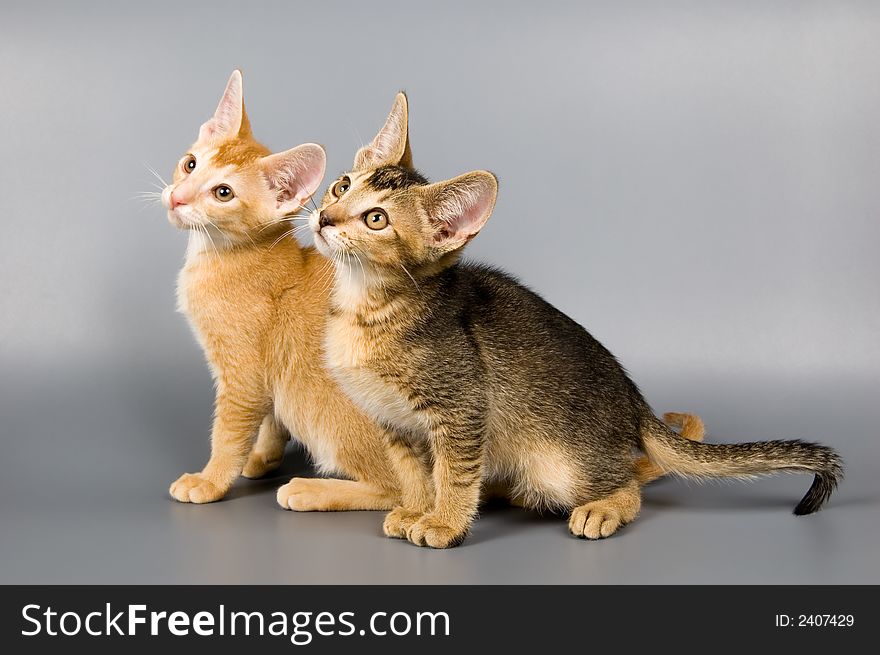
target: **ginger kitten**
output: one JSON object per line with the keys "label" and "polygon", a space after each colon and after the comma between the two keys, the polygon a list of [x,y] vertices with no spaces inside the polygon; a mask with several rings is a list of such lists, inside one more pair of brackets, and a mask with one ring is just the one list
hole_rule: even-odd
{"label": "ginger kitten", "polygon": [[[454,546],[465,537],[475,516],[482,484],[505,485],[521,505],[567,512],[572,534],[591,539],[607,537],[636,517],[640,508],[640,485],[647,469],[697,478],[722,477],[746,478],[778,471],[814,473],[814,482],[794,513],[815,513],[827,499],[842,475],[841,460],[831,448],[798,440],[716,445],[687,441],[658,419],[612,354],[579,325],[504,273],[484,266],[458,263],[463,248],[484,226],[496,204],[497,184],[494,175],[480,170],[432,185],[413,168],[408,138],[406,98],[401,93],[377,138],[357,153],[353,171],[335,181],[310,219],[318,249],[333,260],[336,271],[326,342],[328,364],[344,390],[387,430],[388,448],[401,479],[403,502],[384,519],[385,534],[438,548]],[[644,451],[651,464],[635,464],[632,451]]]}
{"label": "ginger kitten", "polygon": [[185,264],[178,279],[179,309],[185,314],[207,358],[217,387],[210,459],[201,472],[184,474],[170,486],[170,494],[180,502],[205,503],[222,499],[239,474],[256,478],[279,466],[290,434],[303,443],[320,473],[343,476],[349,480],[295,478],[278,490],[277,498],[282,507],[299,510],[391,509],[398,501],[398,483],[384,450],[381,431],[343,395],[323,367],[322,345],[331,274],[328,262],[311,248],[303,248],[285,233],[291,224],[285,218],[297,212],[321,183],[326,160],[322,147],[309,143],[275,155],[255,141],[243,106],[241,73],[234,71],[213,117],[201,127],[198,139],[175,168],[172,182],[161,195],[171,223],[190,232]]}

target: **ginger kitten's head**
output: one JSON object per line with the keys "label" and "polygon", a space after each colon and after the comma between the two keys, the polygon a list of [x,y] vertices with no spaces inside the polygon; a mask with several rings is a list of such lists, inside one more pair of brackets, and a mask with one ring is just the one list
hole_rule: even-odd
{"label": "ginger kitten's head", "polygon": [[168,212],[169,221],[177,227],[209,235],[216,246],[255,242],[277,231],[284,217],[295,214],[315,192],[323,177],[326,158],[322,147],[315,144],[305,144],[281,153],[273,154],[253,138],[243,102],[241,73],[237,69],[232,74],[214,116],[201,126],[198,138],[174,169],[173,180],[162,192],[162,201]]}
{"label": "ginger kitten's head", "polygon": [[339,177],[325,193],[319,210],[312,213],[310,220],[317,248],[340,266],[354,265],[355,270],[383,278],[400,276],[407,272],[428,274],[453,263],[464,246],[479,232],[490,216],[497,196],[497,180],[491,173],[484,171],[471,172],[449,180],[431,184],[413,168],[408,135],[408,108],[406,95],[400,93],[383,128],[371,143],[360,149],[355,158],[353,170]]}

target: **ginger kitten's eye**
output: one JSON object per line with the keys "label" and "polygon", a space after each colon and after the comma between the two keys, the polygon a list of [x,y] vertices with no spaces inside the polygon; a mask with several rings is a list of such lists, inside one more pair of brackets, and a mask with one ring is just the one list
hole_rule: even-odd
{"label": "ginger kitten's eye", "polygon": [[384,228],[388,225],[388,218],[384,210],[376,208],[370,210],[364,214],[364,219],[366,226],[373,230],[380,230]]}
{"label": "ginger kitten's eye", "polygon": [[339,198],[347,192],[350,188],[350,179],[346,176],[340,180],[335,183],[331,189],[332,196]]}
{"label": "ginger kitten's eye", "polygon": [[216,199],[222,202],[227,202],[231,200],[234,196],[232,189],[227,185],[223,184],[218,186],[214,188],[213,193]]}
{"label": "ginger kitten's eye", "polygon": [[192,155],[188,155],[182,162],[181,167],[184,173],[187,174],[191,173],[196,167],[196,158]]}

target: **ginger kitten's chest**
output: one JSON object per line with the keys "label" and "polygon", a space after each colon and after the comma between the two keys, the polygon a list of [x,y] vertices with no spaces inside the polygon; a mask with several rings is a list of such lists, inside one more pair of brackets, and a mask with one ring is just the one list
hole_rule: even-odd
{"label": "ginger kitten's chest", "polygon": [[328,321],[325,337],[325,357],[328,368],[344,392],[369,416],[381,424],[410,432],[422,433],[425,429],[423,418],[414,409],[408,399],[411,395],[406,388],[405,368],[397,350],[399,344],[395,338],[378,330],[360,327],[348,317],[331,317]]}
{"label": "ginger kitten's chest", "polygon": [[373,331],[359,326],[348,316],[331,316],[327,322],[325,338],[325,356],[328,366],[334,370],[355,369],[359,370],[378,365],[383,353],[376,342],[376,336]]}
{"label": "ginger kitten's chest", "polygon": [[216,326],[222,324],[221,317],[229,311],[218,287],[217,280],[197,269],[185,267],[178,274],[177,295],[177,309],[186,316],[190,325],[198,336],[213,331]]}
{"label": "ginger kitten's chest", "polygon": [[215,271],[202,267],[185,266],[178,275],[178,310],[185,315],[192,330],[204,352],[216,378],[217,372],[232,363],[256,365],[265,329],[267,309],[265,299],[258,297],[248,285],[231,280],[220,271]]}

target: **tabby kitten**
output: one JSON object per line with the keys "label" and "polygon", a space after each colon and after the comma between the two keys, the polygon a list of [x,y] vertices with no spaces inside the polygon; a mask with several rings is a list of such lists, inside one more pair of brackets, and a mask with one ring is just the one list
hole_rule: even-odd
{"label": "tabby kitten", "polygon": [[492,212],[498,190],[494,175],[480,170],[432,185],[413,168],[408,138],[406,98],[400,94],[382,131],[355,157],[354,170],[335,181],[310,219],[317,248],[335,262],[336,274],[326,337],[327,361],[337,380],[354,401],[386,428],[389,452],[401,478],[403,503],[385,517],[385,534],[438,548],[454,546],[465,537],[476,514],[481,485],[502,483],[523,506],[569,512],[570,533],[591,539],[607,537],[636,517],[640,508],[639,468],[630,454],[638,448],[662,471],[693,477],[750,477],[777,471],[814,472],[814,482],[794,513],[815,513],[827,499],[843,474],[838,454],[826,446],[795,441],[777,441],[713,446],[685,440],[658,419],[614,357],[579,325],[507,275],[485,266],[459,263],[462,248],[480,231]]}
{"label": "tabby kitten", "polygon": [[180,502],[205,503],[221,499],[240,474],[256,478],[279,466],[291,434],[305,445],[319,472],[349,479],[294,479],[278,490],[277,501],[288,510],[389,509],[399,502],[397,479],[383,448],[382,433],[339,389],[323,367],[322,343],[332,271],[326,259],[288,236],[289,219],[312,195],[324,176],[325,156],[322,147],[308,143],[275,155],[255,140],[243,105],[241,73],[234,71],[214,116],[201,127],[198,139],[175,167],[173,181],[161,195],[171,223],[190,232],[187,257],[178,279],[179,308],[186,315],[206,355],[216,384],[216,407],[211,439],[211,457],[201,472],[184,474],[170,486],[170,494]]}

